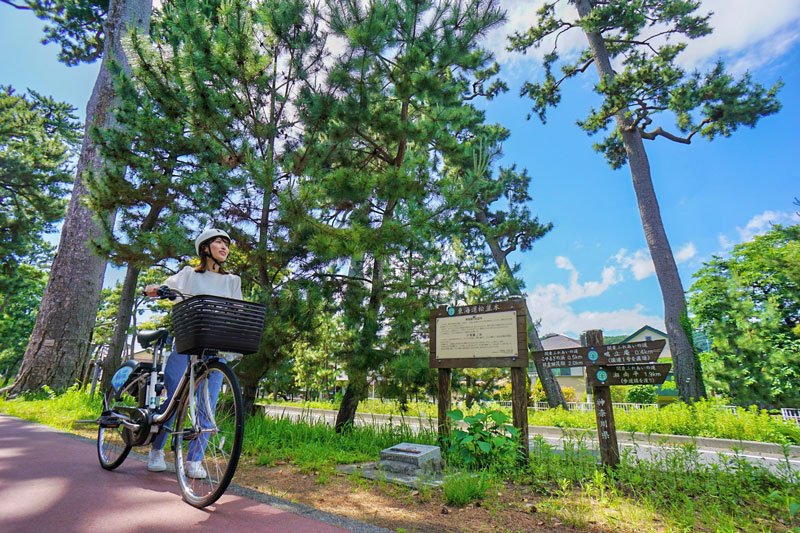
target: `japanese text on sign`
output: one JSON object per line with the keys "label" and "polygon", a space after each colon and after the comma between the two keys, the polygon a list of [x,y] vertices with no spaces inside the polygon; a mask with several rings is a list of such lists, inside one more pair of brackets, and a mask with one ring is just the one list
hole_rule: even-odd
{"label": "japanese text on sign", "polygon": [[436,318],[436,355],[438,359],[503,357],[518,357],[517,320],[517,311],[504,311],[480,315],[461,315]]}

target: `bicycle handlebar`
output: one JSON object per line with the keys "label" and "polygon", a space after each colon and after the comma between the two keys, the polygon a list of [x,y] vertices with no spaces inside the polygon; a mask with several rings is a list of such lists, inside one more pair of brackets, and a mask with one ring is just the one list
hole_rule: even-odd
{"label": "bicycle handlebar", "polygon": [[168,299],[172,301],[179,297],[179,296],[183,298],[183,294],[178,291],[177,289],[173,289],[165,285],[161,285],[157,290],[157,294],[159,299]]}

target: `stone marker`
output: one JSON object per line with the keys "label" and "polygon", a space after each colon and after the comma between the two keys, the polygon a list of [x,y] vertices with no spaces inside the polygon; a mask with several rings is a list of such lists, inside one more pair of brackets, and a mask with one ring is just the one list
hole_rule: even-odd
{"label": "stone marker", "polygon": [[438,471],[442,469],[441,448],[435,446],[406,443],[402,443],[380,451],[380,460],[375,467],[380,470],[411,475]]}

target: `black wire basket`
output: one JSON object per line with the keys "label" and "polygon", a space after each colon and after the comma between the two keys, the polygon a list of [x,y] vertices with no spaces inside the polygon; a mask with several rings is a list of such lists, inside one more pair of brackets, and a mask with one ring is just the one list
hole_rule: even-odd
{"label": "black wire basket", "polygon": [[199,295],[187,299],[174,305],[172,313],[176,352],[186,354],[202,354],[204,350],[217,350],[247,354],[256,352],[259,347],[264,327],[265,315],[265,305],[210,295]]}

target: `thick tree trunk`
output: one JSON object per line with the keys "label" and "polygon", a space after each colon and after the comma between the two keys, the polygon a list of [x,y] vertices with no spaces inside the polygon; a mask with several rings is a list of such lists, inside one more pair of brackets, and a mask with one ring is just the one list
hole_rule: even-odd
{"label": "thick tree trunk", "polygon": [[[560,386],[552,370],[544,367],[538,360],[534,359],[534,364],[543,387],[550,408],[561,406],[564,410],[568,408]],[[506,270],[511,273],[507,260],[507,253],[502,250],[496,239],[485,236],[499,271]],[[542,351],[543,347],[526,301],[528,344],[533,351]],[[479,223],[485,226],[489,225],[488,217],[485,211],[481,209],[476,209],[475,214]],[[521,290],[517,286],[511,291],[513,296],[522,296]]]}
{"label": "thick tree trunk", "polygon": [[359,373],[355,375],[348,375],[349,381],[342,400],[337,416],[335,428],[338,433],[354,425],[358,404],[366,397],[368,388],[367,385],[366,373]]}
{"label": "thick tree trunk", "polygon": [[65,388],[81,378],[89,357],[89,344],[97,309],[105,268],[105,260],[92,254],[87,244],[95,228],[92,218],[93,214],[82,203],[87,190],[83,178],[84,171],[102,168],[102,160],[89,134],[91,126],[114,127],[113,116],[110,112],[115,96],[112,78],[106,66],[108,61],[115,59],[129,71],[122,41],[131,25],[148,32],[152,0],[111,0],[104,29],[105,35],[103,63],[87,107],[86,129],[70,202],[61,233],[61,238],[39,310],[35,327],[28,344],[20,371],[12,388],[12,394],[31,389],[37,389],[46,384],[55,389]]}
{"label": "thick tree trunk", "polygon": [[[622,109],[616,115],[616,123],[622,133],[645,236],[662,293],[665,322],[673,359],[673,365],[678,391],[682,400],[689,402],[705,396],[693,348],[682,323],[686,314],[685,295],[671,248],[661,220],[660,212],[651,177],[650,166],[641,136],[636,128],[630,128],[630,121],[626,116],[627,109]],[[614,74],[602,35],[586,31],[586,34],[600,78],[606,77],[613,78]],[[591,12],[590,0],[574,0],[580,17],[584,18]]]}
{"label": "thick tree trunk", "polygon": [[258,389],[258,384],[249,383],[245,385],[243,384],[241,388],[244,402],[244,413],[248,416],[253,416],[256,412],[256,401]]}

